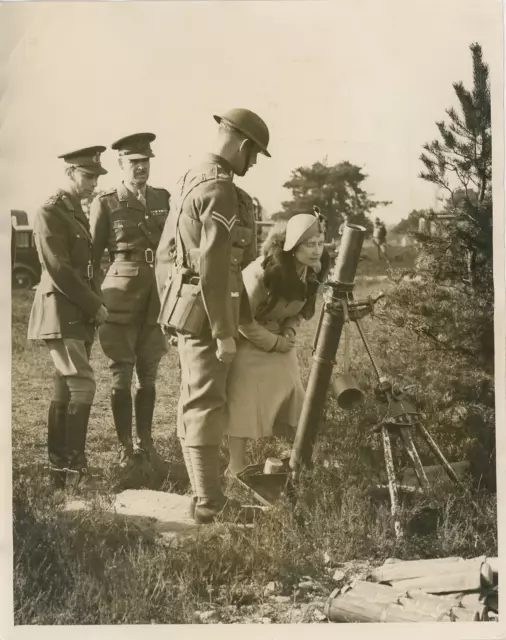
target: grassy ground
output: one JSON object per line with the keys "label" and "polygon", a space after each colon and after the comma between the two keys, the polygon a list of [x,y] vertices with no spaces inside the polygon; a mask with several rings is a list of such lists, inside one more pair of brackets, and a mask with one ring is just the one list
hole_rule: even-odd
{"label": "grassy ground", "polygon": [[[384,468],[380,442],[370,429],[386,410],[374,402],[374,377],[355,330],[352,335],[352,369],[366,395],[364,405],[350,413],[341,410],[330,396],[315,455],[315,468],[303,478],[295,514],[283,504],[268,514],[261,526],[247,531],[224,525],[204,526],[197,537],[169,545],[144,537],[123,518],[105,519],[101,504],[110,499],[116,453],[114,430],[109,405],[109,373],[98,343],[92,357],[97,379],[97,395],[91,418],[88,444],[89,460],[102,476],[101,500],[86,514],[64,515],[62,497],[51,494],[43,468],[46,458],[45,418],[51,390],[52,367],[45,346],[26,342],[26,326],[33,293],[20,291],[13,294],[13,350],[12,393],[15,623],[20,624],[79,624],[192,623],[195,610],[218,609],[223,620],[250,621],[252,609],[261,617],[268,606],[263,587],[275,580],[291,604],[268,612],[272,622],[293,622],[298,597],[297,584],[304,575],[313,577],[327,596],[336,585],[330,577],[337,565],[356,559],[376,564],[388,557],[411,558],[463,555],[497,554],[495,496],[482,491],[478,496],[483,512],[476,516],[467,497],[445,491],[405,507],[403,514],[408,534],[403,541],[395,540],[387,501],[370,498],[370,487]],[[465,384],[471,391],[477,383],[473,373],[444,355],[428,351],[411,336],[387,325],[379,308],[378,317],[362,321],[378,356],[378,362],[387,374],[417,385],[414,393],[431,432],[450,460],[473,459],[475,443],[465,426],[451,418],[440,418],[454,406]],[[168,460],[183,462],[174,432],[179,380],[177,353],[172,349],[161,365],[155,421],[156,441]],[[305,380],[311,364],[311,347],[317,317],[300,333],[300,362]],[[271,440],[251,448],[253,463],[286,450],[287,442]],[[357,286],[357,297],[392,285],[387,282],[367,280]],[[299,615],[297,621],[312,621],[308,613]],[[361,262],[363,275],[371,263]],[[432,463],[422,446],[424,462]]]}

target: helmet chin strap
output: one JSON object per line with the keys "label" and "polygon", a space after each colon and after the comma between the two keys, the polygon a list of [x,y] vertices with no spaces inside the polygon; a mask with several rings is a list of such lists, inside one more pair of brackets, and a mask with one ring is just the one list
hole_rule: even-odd
{"label": "helmet chin strap", "polygon": [[239,156],[243,153],[245,157],[244,156],[243,171],[241,172],[235,170],[234,173],[242,178],[245,175],[249,167],[250,160],[253,149],[253,143],[249,139],[245,139],[241,144],[239,148]]}

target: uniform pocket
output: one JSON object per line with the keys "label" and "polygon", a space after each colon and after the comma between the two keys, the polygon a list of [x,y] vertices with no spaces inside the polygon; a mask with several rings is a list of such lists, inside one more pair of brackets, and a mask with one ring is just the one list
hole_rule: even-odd
{"label": "uniform pocket", "polygon": [[112,227],[116,242],[133,242],[140,233],[136,222],[128,219],[112,219]]}
{"label": "uniform pocket", "polygon": [[128,323],[131,319],[132,315],[137,309],[142,298],[145,297],[144,289],[138,277],[139,271],[139,266],[135,264],[118,262],[111,265],[102,284],[102,292],[105,305],[109,312],[108,322]]}
{"label": "uniform pocket", "polygon": [[49,334],[61,332],[66,335],[66,329],[84,322],[84,315],[81,309],[74,304],[64,295],[56,291],[52,291],[42,294],[42,311],[41,334]]}
{"label": "uniform pocket", "polygon": [[111,265],[106,275],[106,278],[116,278],[125,277],[132,278],[138,275],[139,271],[139,265],[123,262],[118,262]]}
{"label": "uniform pocket", "polygon": [[168,210],[158,210],[154,211],[151,211],[151,217],[160,232],[163,231],[164,226],[169,212]]}
{"label": "uniform pocket", "polygon": [[232,230],[231,235],[232,244],[237,247],[244,248],[248,246],[252,242],[253,236],[253,230],[247,227],[235,225]]}

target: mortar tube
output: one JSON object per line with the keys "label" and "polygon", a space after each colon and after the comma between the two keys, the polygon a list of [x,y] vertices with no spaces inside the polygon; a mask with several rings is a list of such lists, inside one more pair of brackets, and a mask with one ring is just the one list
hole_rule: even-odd
{"label": "mortar tube", "polygon": [[307,384],[303,405],[296,432],[289,465],[293,476],[297,476],[301,462],[307,466],[311,465],[314,445],[321,419],[344,323],[344,316],[335,303],[344,298],[352,291],[366,228],[356,225],[347,225],[343,234],[338,256],[327,285],[332,288],[332,304],[325,303],[314,350],[313,361]]}

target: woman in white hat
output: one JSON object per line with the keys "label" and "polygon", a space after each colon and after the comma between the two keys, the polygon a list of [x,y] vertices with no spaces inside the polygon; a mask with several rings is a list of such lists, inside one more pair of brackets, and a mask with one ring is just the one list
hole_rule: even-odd
{"label": "woman in white hat", "polygon": [[254,318],[253,322],[239,327],[240,337],[237,344],[237,352],[231,366],[227,391],[228,405],[228,420],[225,433],[228,437],[230,457],[228,473],[236,474],[246,466],[246,448],[248,439],[257,439],[272,436],[275,429],[285,430],[287,426],[296,428],[301,410],[304,394],[295,347],[297,328],[301,321],[310,319],[314,315],[317,289],[329,267],[329,258],[324,249],[324,234],[322,217],[314,214],[297,214],[287,221],[277,223],[271,230],[262,249],[262,255],[243,270],[243,278]]}

